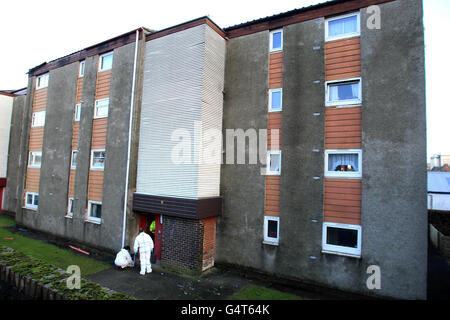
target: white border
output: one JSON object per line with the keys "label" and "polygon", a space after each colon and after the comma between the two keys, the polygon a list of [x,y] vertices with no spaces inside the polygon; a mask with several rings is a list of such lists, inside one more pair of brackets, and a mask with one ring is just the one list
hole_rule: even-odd
{"label": "white border", "polygon": [[[325,149],[324,170],[324,177],[341,178],[362,178],[362,149]],[[358,154],[358,171],[328,171],[328,159],[330,154]]]}
{"label": "white border", "polygon": [[112,55],[113,57],[113,62],[114,60],[114,56],[113,51],[111,51],[106,53],[105,53],[101,55],[100,54],[98,65],[98,72],[102,72],[105,71],[110,70],[112,69],[112,65],[111,63],[111,68],[107,69],[103,69],[101,68],[102,66],[102,60],[105,56]]}
{"label": "white border", "polygon": [[[44,73],[46,74],[43,74],[37,77],[36,82],[36,90],[43,89],[43,88],[47,88],[49,83],[49,73]],[[48,78],[45,81],[45,85],[39,85],[41,86],[37,85],[41,82],[38,80],[44,78],[44,77]]]}
{"label": "white border", "polygon": [[[266,175],[281,175],[281,159],[282,155],[281,154],[281,150],[269,150],[267,151],[266,168]],[[272,154],[278,154],[280,155],[279,160],[279,171],[271,171],[270,168],[270,155]]]}
{"label": "white border", "polygon": [[[42,160],[42,151],[29,151],[28,164],[28,168],[41,168]],[[33,164],[31,164],[32,153],[33,154],[39,154],[41,158],[41,163],[39,165]]]}
{"label": "white border", "polygon": [[[335,17],[329,18],[325,20],[325,42],[334,41],[342,39],[350,38],[360,36],[360,13],[358,12],[354,12],[348,14]],[[357,16],[357,31],[355,32],[349,33],[331,37],[328,36],[329,26],[329,22],[332,21],[339,20],[345,18],[350,17],[353,16]]]}
{"label": "white border", "polygon": [[[35,192],[26,192],[25,195],[25,208],[30,209],[36,210],[38,209],[38,205],[34,205],[35,195],[39,196],[39,193]],[[27,203],[28,195],[32,195],[33,196],[32,199],[33,204],[29,204]]]}
{"label": "white border", "polygon": [[[326,81],[325,84],[325,106],[357,106],[362,104],[362,79],[361,77],[357,77],[355,78],[351,78],[335,80]],[[329,100],[329,85],[338,84],[343,84],[349,82],[355,82],[358,81],[359,89],[358,91],[359,97],[358,99],[354,99],[335,101],[334,102],[330,101]]]}
{"label": "white border", "polygon": [[[85,68],[86,64],[85,65],[85,60],[81,60],[83,61],[80,61],[79,68],[79,72],[78,77],[80,78],[84,77],[85,72]],[[83,69],[82,67],[83,65]]]}
{"label": "white border", "polygon": [[81,103],[79,103],[75,105],[74,116],[74,122],[79,122],[81,118]]}
{"label": "white border", "polygon": [[[32,117],[32,123],[31,127],[34,128],[39,127],[43,127],[45,126],[46,116],[46,112],[44,109],[43,111],[39,111],[33,112]],[[43,119],[43,123],[39,125],[36,125],[34,122],[36,113],[37,114],[42,114],[42,113],[44,114]]]}
{"label": "white border", "polygon": [[[67,218],[71,218],[73,217],[73,213],[74,212],[70,213],[70,204],[71,200],[73,204],[74,201],[74,198],[73,197],[69,197],[68,200],[67,212],[66,216]],[[73,208],[73,205],[72,206]]]}
{"label": "white border", "polygon": [[76,153],[80,152],[76,149],[74,150],[72,150],[71,155],[71,169],[76,169],[76,163],[74,166],[73,161],[73,156],[76,151]]}
{"label": "white border", "polygon": [[[280,222],[280,218],[275,216],[264,216],[264,243],[267,244],[274,245],[278,245],[279,243],[279,234]],[[276,238],[270,237],[267,236],[268,226],[268,220],[277,221],[277,236]]]}
{"label": "white border", "polygon": [[[327,253],[357,257],[361,257],[361,226],[359,225],[343,224],[339,223],[323,222],[322,239],[322,252]],[[327,227],[332,227],[344,229],[358,230],[357,241],[357,248],[353,248],[342,246],[327,244]]]}
{"label": "white border", "polygon": [[[108,98],[104,98],[96,100],[94,106],[94,119],[107,118],[109,114],[109,96]],[[97,109],[100,103],[105,102],[103,101],[107,101],[107,112],[106,116],[97,116]],[[104,107],[103,105],[102,107]]]}
{"label": "white border", "polygon": [[[269,113],[276,112],[280,112],[282,111],[283,101],[283,95],[282,88],[271,88],[273,89],[269,89],[269,98],[268,111]],[[279,92],[281,93],[280,102],[280,108],[278,109],[273,109],[272,106],[272,93],[276,93],[274,92]]]}
{"label": "white border", "polygon": [[95,204],[102,205],[102,202],[98,201],[89,200],[88,203],[88,215],[87,220],[88,222],[92,222],[96,223],[101,224],[102,220],[101,218],[93,217],[91,217],[91,208],[92,204]]}
{"label": "white border", "polygon": [[[95,170],[104,171],[104,168],[106,160],[106,153],[105,149],[95,149],[91,150],[91,155],[90,170]],[[105,152],[105,159],[103,165],[103,167],[94,167],[93,164],[93,156],[94,152]]]}
{"label": "white border", "polygon": [[[275,29],[277,30],[270,31],[270,45],[269,50],[271,53],[274,52],[279,52],[283,50],[283,29]],[[281,48],[273,48],[273,34],[280,32],[281,32]]]}

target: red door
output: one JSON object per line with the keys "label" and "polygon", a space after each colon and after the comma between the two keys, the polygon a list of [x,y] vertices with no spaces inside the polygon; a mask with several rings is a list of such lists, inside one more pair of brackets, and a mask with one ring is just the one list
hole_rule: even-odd
{"label": "red door", "polygon": [[149,230],[151,224],[155,219],[155,224],[154,245],[154,253],[156,254],[156,258],[157,260],[161,260],[161,253],[162,231],[162,225],[160,219],[161,215],[140,215],[139,218],[139,228],[142,228],[146,233],[151,235],[150,231]]}

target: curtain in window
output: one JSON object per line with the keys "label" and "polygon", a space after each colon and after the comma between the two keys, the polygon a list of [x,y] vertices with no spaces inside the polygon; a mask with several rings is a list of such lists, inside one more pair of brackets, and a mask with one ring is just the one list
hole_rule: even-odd
{"label": "curtain in window", "polygon": [[[329,155],[328,164],[328,171],[342,171],[337,167],[342,165],[346,166],[350,165],[353,169],[353,172],[354,171],[358,171],[358,154],[331,154]],[[348,170],[348,171],[352,171],[352,170]]]}
{"label": "curtain in window", "polygon": [[330,37],[337,36],[342,34],[346,34],[350,33],[357,32],[357,16],[353,16],[349,17],[336,20],[330,21],[329,20],[328,29],[328,36]]}

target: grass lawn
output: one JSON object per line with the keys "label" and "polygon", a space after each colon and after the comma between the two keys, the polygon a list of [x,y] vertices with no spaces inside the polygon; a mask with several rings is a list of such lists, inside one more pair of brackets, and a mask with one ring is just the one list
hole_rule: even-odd
{"label": "grass lawn", "polygon": [[242,289],[236,293],[230,298],[233,300],[304,300],[304,298],[297,296],[293,294],[287,293],[282,292],[257,286],[249,286]]}
{"label": "grass lawn", "polygon": [[[0,216],[0,244],[14,249],[17,251],[41,260],[66,270],[69,265],[78,265],[81,270],[81,275],[84,276],[91,274],[110,268],[108,264],[98,261],[94,259],[76,254],[68,249],[69,250],[62,249],[54,245],[19,235],[5,229],[5,227],[15,226],[15,222],[11,219]],[[5,238],[14,238],[13,240],[3,239]]]}

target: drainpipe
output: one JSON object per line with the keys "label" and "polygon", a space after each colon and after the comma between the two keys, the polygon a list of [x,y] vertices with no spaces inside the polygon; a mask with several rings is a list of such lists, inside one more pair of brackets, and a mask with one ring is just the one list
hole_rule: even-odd
{"label": "drainpipe", "polygon": [[124,197],[123,218],[122,243],[121,248],[123,248],[125,243],[126,223],[127,212],[128,196],[129,169],[130,163],[130,157],[132,130],[132,123],[134,111],[134,102],[136,71],[137,58],[139,38],[139,30],[143,30],[143,27],[136,30],[135,54],[134,58],[132,86],[130,108],[129,124],[127,156],[126,169],[125,193]]}

